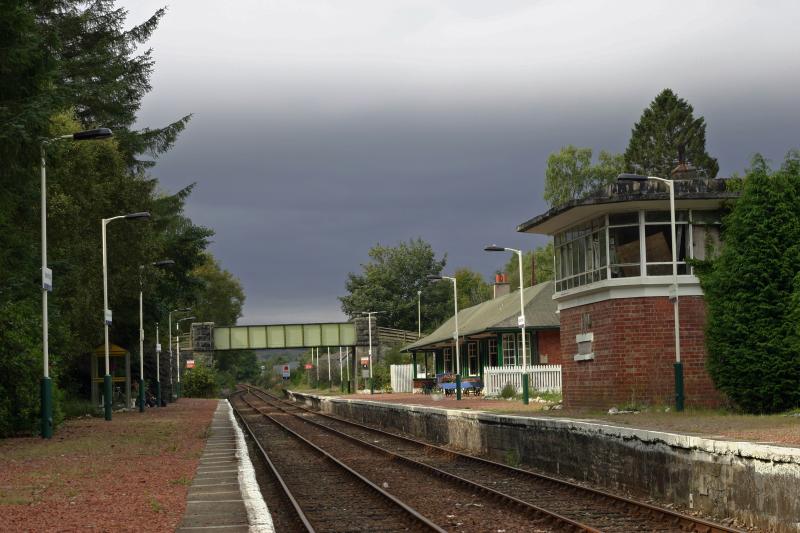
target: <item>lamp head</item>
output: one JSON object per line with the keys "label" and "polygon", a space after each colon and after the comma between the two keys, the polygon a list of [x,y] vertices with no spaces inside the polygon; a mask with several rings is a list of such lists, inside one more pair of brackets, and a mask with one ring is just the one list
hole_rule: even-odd
{"label": "lamp head", "polygon": [[175,264],[174,260],[168,259],[169,260],[164,260],[158,261],[151,263],[152,266],[161,268],[165,267],[172,266]]}
{"label": "lamp head", "polygon": [[108,128],[99,128],[72,133],[72,139],[76,141],[91,140],[97,140],[109,138],[113,136],[113,132]]}
{"label": "lamp head", "polygon": [[646,176],[635,174],[626,173],[622,173],[617,176],[617,181],[622,182],[628,181],[633,182],[643,182],[648,180],[648,177]]}
{"label": "lamp head", "polygon": [[494,244],[484,247],[484,251],[491,252],[502,252],[506,251],[506,248],[498,246]]}
{"label": "lamp head", "polygon": [[436,275],[427,275],[426,278],[427,281],[438,281],[443,279],[442,276]]}
{"label": "lamp head", "polygon": [[151,217],[150,213],[148,212],[135,212],[137,213],[132,213],[124,215],[124,218],[128,220],[145,219],[150,219]]}

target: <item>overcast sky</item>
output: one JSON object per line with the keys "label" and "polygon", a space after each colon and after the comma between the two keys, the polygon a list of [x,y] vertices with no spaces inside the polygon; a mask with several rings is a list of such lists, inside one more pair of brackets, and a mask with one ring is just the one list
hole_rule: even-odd
{"label": "overcast sky", "polygon": [[[190,218],[217,231],[211,249],[224,267],[242,280],[247,299],[241,324],[342,320],[337,296],[343,295],[346,275],[368,260],[369,247],[421,237],[448,258],[447,272],[464,265],[489,277],[507,258],[481,251],[487,243],[531,249],[545,240],[514,232],[517,224],[547,209],[542,199],[546,155],[569,143],[621,153],[641,112],[661,89],[670,87],[707,119],[707,151],[719,160],[721,177],[744,169],[753,153],[760,152],[778,164],[788,149],[800,147],[800,39],[798,2],[613,1],[389,0],[174,0],[151,42],[156,62],[152,92],[145,98],[138,126],[159,127],[191,112],[195,116],[173,151],[162,157],[153,172],[168,193],[197,182],[187,208]],[[142,21],[165,2],[146,0],[125,0],[131,23]]]}

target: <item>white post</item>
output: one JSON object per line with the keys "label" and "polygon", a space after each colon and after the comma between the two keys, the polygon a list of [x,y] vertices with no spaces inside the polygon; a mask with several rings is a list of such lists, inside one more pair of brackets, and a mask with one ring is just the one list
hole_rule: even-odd
{"label": "white post", "polygon": [[177,388],[179,392],[180,390],[181,377],[180,358],[180,320],[176,322],[176,370]]}
{"label": "white post", "polygon": [[678,277],[677,268],[677,250],[676,227],[675,199],[674,190],[674,182],[666,181],[669,190],[670,198],[670,202],[672,249],[673,290],[674,290],[674,326],[675,345],[676,363],[681,363],[680,342],[679,317]]}
{"label": "white post", "polygon": [[460,370],[460,363],[459,330],[458,320],[457,285],[457,281],[455,277],[447,278],[447,279],[451,279],[453,283],[454,297],[455,321],[455,341],[456,363],[456,372],[459,377],[461,375]]}
{"label": "white post", "polygon": [[170,362],[169,368],[170,390],[170,402],[171,400],[171,396],[173,393],[172,389],[173,381],[173,375],[172,371],[173,359],[172,340],[171,329],[171,320],[172,310],[168,315],[168,327],[169,337],[168,342],[169,364]]}
{"label": "white post", "polygon": [[522,344],[523,373],[527,372],[527,362],[526,339],[526,326],[523,294],[524,290],[523,263],[521,250],[513,250],[517,253],[519,261],[520,291],[520,314],[522,322],[521,326]]}
{"label": "white post", "polygon": [[421,338],[421,297],[422,291],[418,291],[418,338]]}
{"label": "white post", "polygon": [[[41,259],[42,263],[41,268],[43,277],[47,267],[47,238],[46,234],[47,230],[46,221],[46,161],[45,146],[43,142],[40,147],[41,185]],[[48,308],[48,292],[42,283],[43,348],[43,378],[49,379],[49,335],[48,331],[49,327]]]}
{"label": "white post", "polygon": [[106,226],[109,219],[102,219],[102,263],[103,285],[104,331],[105,353],[105,374],[110,375],[109,351],[108,328],[108,324],[105,316],[108,309],[107,282],[107,272],[106,231]]}
{"label": "white post", "polygon": [[143,366],[143,343],[144,339],[143,318],[143,294],[141,286],[141,278],[140,280],[139,307],[139,320],[140,324],[139,339],[140,368],[140,386],[143,386],[144,375]]}
{"label": "white post", "polygon": [[[317,387],[319,384],[319,347],[316,347],[316,369]],[[314,347],[313,349],[312,347],[312,355],[313,353]]]}
{"label": "white post", "polygon": [[[156,371],[157,369],[156,376],[156,381],[160,388],[160,354],[161,352],[159,344],[160,344],[159,335],[159,325],[160,324],[156,323]],[[160,408],[160,403],[159,406]]]}
{"label": "white post", "polygon": [[342,355],[342,348],[343,347],[339,346],[339,356],[340,376],[340,386],[341,386],[343,379],[343,374]]}
{"label": "white post", "polygon": [[372,356],[372,331],[371,327],[372,317],[372,313],[367,313],[368,321],[369,343],[368,353],[369,359],[369,375],[372,385],[373,372],[372,365],[373,367]]}
{"label": "white post", "polygon": [[330,354],[330,347],[327,347],[327,353],[328,373],[329,387],[330,389],[331,381],[331,373]]}

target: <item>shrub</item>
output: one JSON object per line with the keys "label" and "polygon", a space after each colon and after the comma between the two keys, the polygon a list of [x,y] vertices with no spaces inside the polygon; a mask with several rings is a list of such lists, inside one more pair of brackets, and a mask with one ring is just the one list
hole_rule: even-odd
{"label": "shrub", "polygon": [[190,397],[210,398],[216,396],[217,392],[217,374],[214,369],[203,365],[198,365],[186,373],[184,380],[183,396]]}
{"label": "shrub", "polygon": [[516,390],[514,386],[510,383],[506,383],[500,393],[500,396],[505,399],[510,399],[516,397]]}

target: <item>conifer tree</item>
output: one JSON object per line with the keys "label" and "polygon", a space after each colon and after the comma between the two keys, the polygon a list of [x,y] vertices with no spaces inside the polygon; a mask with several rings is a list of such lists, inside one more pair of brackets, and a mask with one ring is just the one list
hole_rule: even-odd
{"label": "conifer tree", "polygon": [[745,179],[743,194],[730,215],[725,218],[725,244],[719,256],[705,272],[701,268],[700,276],[708,308],[707,342],[709,371],[717,387],[745,411],[756,413],[776,412],[800,406],[800,338],[798,327],[800,316],[800,186],[800,152],[795,151],[788,154],[781,170],[772,173],[762,156],[756,156]]}
{"label": "conifer tree", "polygon": [[706,124],[703,117],[694,118],[692,106],[685,100],[680,98],[670,89],[664,89],[643,112],[639,121],[634,126],[629,144],[624,155],[627,170],[638,174],[668,178],[675,167],[679,158],[684,157],[706,177],[711,178],[716,177],[719,167],[717,160],[706,153]]}

